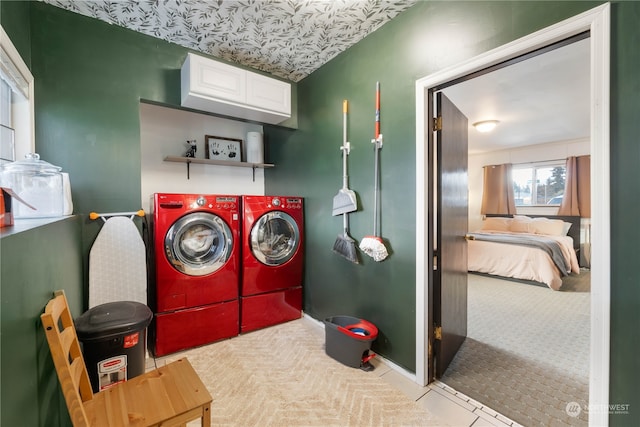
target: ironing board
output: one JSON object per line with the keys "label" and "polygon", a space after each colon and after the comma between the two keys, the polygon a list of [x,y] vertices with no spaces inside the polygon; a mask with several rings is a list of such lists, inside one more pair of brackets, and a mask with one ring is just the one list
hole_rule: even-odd
{"label": "ironing board", "polygon": [[146,252],[144,243],[137,227],[129,217],[115,216],[106,220],[95,241],[90,251],[89,264],[89,308],[108,302],[123,301],[133,301],[147,304],[147,295]]}

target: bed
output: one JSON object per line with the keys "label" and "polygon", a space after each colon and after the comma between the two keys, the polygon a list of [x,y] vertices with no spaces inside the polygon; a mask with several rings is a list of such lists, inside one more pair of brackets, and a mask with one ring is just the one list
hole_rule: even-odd
{"label": "bed", "polygon": [[562,285],[562,278],[573,273],[578,274],[580,270],[576,249],[580,247],[580,217],[516,215],[512,217],[498,216],[486,216],[481,229],[468,235],[468,271],[545,284],[552,290],[559,290]]}

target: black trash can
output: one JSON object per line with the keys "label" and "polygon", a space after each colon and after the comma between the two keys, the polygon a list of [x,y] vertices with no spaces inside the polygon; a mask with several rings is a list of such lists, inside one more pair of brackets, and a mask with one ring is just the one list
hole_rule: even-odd
{"label": "black trash can", "polygon": [[128,380],[145,372],[145,360],[147,328],[153,318],[153,313],[145,304],[129,301],[123,301],[102,304],[90,309],[75,320],[76,331],[83,348],[83,354],[88,373],[94,392],[99,392],[115,384]]}
{"label": "black trash can", "polygon": [[376,355],[370,352],[371,345],[378,335],[378,328],[373,324],[365,320],[349,316],[333,316],[325,319],[325,348],[326,354],[338,361],[348,366],[369,371],[374,369],[373,365],[368,361]]}

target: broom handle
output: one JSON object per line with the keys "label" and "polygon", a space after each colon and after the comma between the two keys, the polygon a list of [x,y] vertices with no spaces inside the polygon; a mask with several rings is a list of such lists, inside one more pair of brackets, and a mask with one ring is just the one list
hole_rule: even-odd
{"label": "broom handle", "polygon": [[348,229],[349,231],[348,222],[348,218],[347,213],[344,213],[342,214],[343,218],[343,236],[346,237],[348,236]]}
{"label": "broom handle", "polygon": [[343,104],[343,144],[341,148],[343,152],[343,189],[347,189],[348,187],[347,159],[350,149],[349,144],[347,140],[347,117],[348,101],[344,99]]}

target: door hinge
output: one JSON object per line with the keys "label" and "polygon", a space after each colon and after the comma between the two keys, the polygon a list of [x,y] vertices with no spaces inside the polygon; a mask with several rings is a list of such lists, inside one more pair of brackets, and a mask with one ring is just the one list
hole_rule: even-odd
{"label": "door hinge", "polygon": [[442,116],[438,116],[433,119],[433,131],[441,131],[442,129]]}
{"label": "door hinge", "polygon": [[442,338],[442,330],[441,326],[436,326],[434,329],[434,339],[437,340],[441,340]]}

